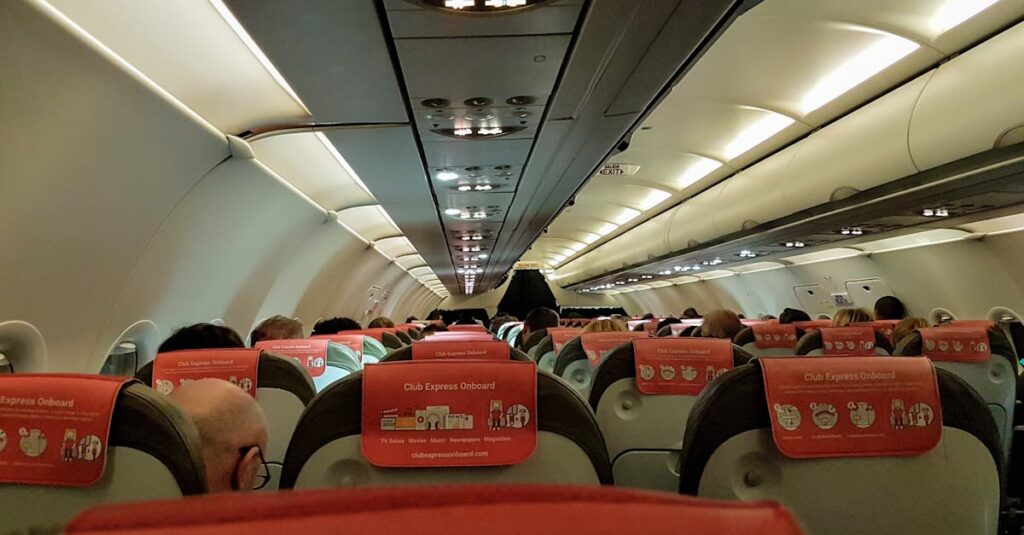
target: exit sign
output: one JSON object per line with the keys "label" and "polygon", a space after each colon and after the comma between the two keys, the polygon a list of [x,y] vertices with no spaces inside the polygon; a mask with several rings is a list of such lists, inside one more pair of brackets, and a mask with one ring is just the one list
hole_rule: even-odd
{"label": "exit sign", "polygon": [[616,163],[605,164],[598,172],[597,175],[608,176],[628,176],[636,174],[639,170],[640,166],[636,164]]}

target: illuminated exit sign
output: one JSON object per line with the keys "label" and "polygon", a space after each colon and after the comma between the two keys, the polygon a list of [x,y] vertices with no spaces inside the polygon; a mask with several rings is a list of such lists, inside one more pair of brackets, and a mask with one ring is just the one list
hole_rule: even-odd
{"label": "illuminated exit sign", "polygon": [[597,175],[608,176],[628,176],[636,174],[639,170],[640,166],[636,164],[614,163],[610,163],[605,165],[598,171]]}

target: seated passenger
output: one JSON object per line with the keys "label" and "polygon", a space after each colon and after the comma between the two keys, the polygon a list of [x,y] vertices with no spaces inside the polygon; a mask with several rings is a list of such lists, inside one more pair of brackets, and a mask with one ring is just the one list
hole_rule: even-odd
{"label": "seated passenger", "polygon": [[760,321],[777,320],[776,316],[769,314],[762,314],[758,316],[758,320]]}
{"label": "seated passenger", "polygon": [[682,320],[674,317],[668,317],[660,320],[658,324],[655,332],[659,331],[664,327],[669,325],[682,323]]}
{"label": "seated passenger", "polygon": [[690,307],[685,309],[682,314],[682,318],[687,319],[696,319],[701,318],[701,316],[694,307]]}
{"label": "seated passenger", "polygon": [[655,319],[655,315],[652,313],[647,313],[643,315],[641,319],[647,320],[651,319]]}
{"label": "seated passenger", "polygon": [[207,378],[185,383],[171,392],[171,397],[177,404],[193,421],[199,433],[209,492],[248,491],[261,488],[270,478],[262,453],[267,449],[267,425],[263,411],[254,399],[236,386],[224,380]]}
{"label": "seated passenger", "polygon": [[289,318],[279,315],[275,315],[263,321],[254,329],[250,335],[250,342],[253,346],[260,341],[271,340],[300,339],[304,338],[304,333],[303,324],[297,319]]}
{"label": "seated passenger", "polygon": [[925,328],[929,326],[926,319],[918,317],[908,317],[901,320],[893,329],[891,337],[892,346],[895,348],[898,343],[904,338],[910,334],[915,330],[921,328]]}
{"label": "seated passenger", "polygon": [[354,320],[344,317],[335,317],[328,319],[319,321],[314,326],[312,333],[314,335],[334,334],[342,331],[351,330],[361,330],[362,328],[360,324]]}
{"label": "seated passenger", "polygon": [[427,325],[420,331],[423,336],[437,332],[443,332],[448,331],[446,326],[431,323]]}
{"label": "seated passenger", "polygon": [[368,323],[368,328],[394,328],[395,326],[394,321],[387,317],[382,317],[375,318]]}
{"label": "seated passenger", "polygon": [[583,315],[578,312],[573,312],[569,314],[567,318],[570,319],[583,319]]}
{"label": "seated passenger", "polygon": [[856,323],[872,322],[871,314],[862,308],[841,308],[835,315],[832,320],[832,327],[844,327]]}
{"label": "seated passenger", "polygon": [[195,349],[238,348],[245,348],[244,342],[234,330],[227,327],[206,323],[197,323],[177,330],[160,345],[158,349],[160,353],[180,350]]}
{"label": "seated passenger", "polygon": [[907,317],[907,312],[903,303],[897,298],[893,296],[884,296],[876,301],[874,308],[874,315],[876,320],[901,320]]}
{"label": "seated passenger", "polygon": [[443,317],[441,311],[438,309],[433,309],[428,315],[426,319],[428,321],[436,321],[440,320],[443,321]]}
{"label": "seated passenger", "polygon": [[810,317],[804,310],[790,308],[786,307],[780,314],[778,319],[780,324],[789,324],[802,321],[811,321]]}
{"label": "seated passenger", "polygon": [[520,335],[520,344],[528,339],[533,332],[551,327],[558,327],[560,319],[558,313],[549,308],[543,307],[538,307],[531,310],[525,318],[523,328]]}
{"label": "seated passenger", "polygon": [[705,337],[727,339],[731,340],[744,328],[738,315],[730,310],[722,309],[718,309],[707,313],[701,326],[701,336]]}
{"label": "seated passenger", "polygon": [[620,321],[612,319],[600,319],[589,322],[582,330],[582,333],[603,332],[623,332],[627,331],[626,325]]}
{"label": "seated passenger", "polygon": [[418,321],[418,318],[415,316],[410,316],[406,318],[405,323],[412,323]]}
{"label": "seated passenger", "polygon": [[474,316],[467,312],[462,312],[454,324],[459,325],[477,325],[481,324],[474,318]]}

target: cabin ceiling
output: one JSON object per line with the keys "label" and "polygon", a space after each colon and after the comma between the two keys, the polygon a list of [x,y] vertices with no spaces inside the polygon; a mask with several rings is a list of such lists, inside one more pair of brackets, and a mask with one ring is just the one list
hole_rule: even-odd
{"label": "cabin ceiling", "polygon": [[[631,138],[629,148],[608,160],[613,165],[591,179],[523,258],[553,268],[584,266],[602,256],[601,245],[683,202],[899,85],[946,58],[1024,17],[1024,2],[1017,0],[932,0],[832,2],[817,0],[766,0],[740,16],[647,117]],[[640,250],[664,248],[662,243],[633,243]],[[849,74],[868,67],[867,73],[861,82]],[[869,69],[874,61],[881,65],[876,72]],[[655,275],[659,266],[652,265],[647,271]]]}

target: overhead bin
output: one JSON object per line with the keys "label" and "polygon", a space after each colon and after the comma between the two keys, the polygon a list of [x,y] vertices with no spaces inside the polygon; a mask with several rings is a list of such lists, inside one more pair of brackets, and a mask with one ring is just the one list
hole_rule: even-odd
{"label": "overhead bin", "polygon": [[[926,170],[936,166],[994,148],[1005,133],[1024,125],[1024,64],[1019,57],[1024,45],[1024,26],[1023,22],[894,90],[802,140],[671,209],[668,223],[659,215],[573,262],[574,275],[563,280],[567,286],[620,268],[625,264],[646,262],[648,252],[660,254],[688,249],[731,233],[747,230],[755,226]],[[667,240],[667,252],[659,247]],[[664,239],[654,237],[665,231]]]}

